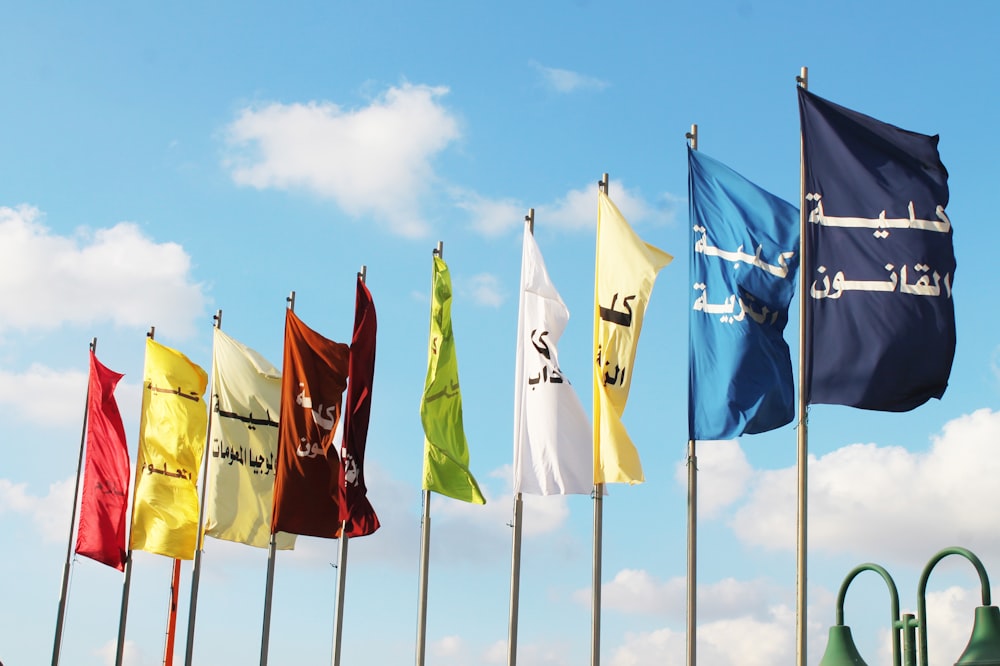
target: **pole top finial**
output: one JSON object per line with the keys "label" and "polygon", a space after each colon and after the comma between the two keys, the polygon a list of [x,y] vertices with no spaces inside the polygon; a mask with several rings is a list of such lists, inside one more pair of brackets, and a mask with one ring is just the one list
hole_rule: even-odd
{"label": "pole top finial", "polygon": [[690,141],[690,147],[694,150],[698,149],[698,124],[692,124],[690,129],[691,130],[685,133],[685,138]]}

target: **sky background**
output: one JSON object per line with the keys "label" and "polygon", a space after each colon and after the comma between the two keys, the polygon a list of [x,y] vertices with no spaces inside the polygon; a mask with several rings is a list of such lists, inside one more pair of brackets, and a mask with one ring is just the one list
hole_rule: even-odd
{"label": "sky background", "polygon": [[[380,323],[366,478],[382,530],[350,543],[342,664],[413,664],[416,632],[422,444],[419,405],[425,375],[432,248],[442,240],[455,287],[453,317],[472,467],[489,501],[480,507],[433,496],[426,664],[437,666],[488,666],[505,663],[509,591],[513,382],[522,220],[535,207],[537,241],[572,317],[560,347],[561,366],[589,408],[597,181],[608,171],[612,198],[643,239],[677,256],[658,278],[644,326],[625,422],[644,462],[646,484],[611,488],[604,507],[602,663],[612,666],[683,665],[685,631],[688,252],[686,130],[698,123],[701,149],[793,204],[799,200],[799,136],[794,77],[807,65],[812,92],[909,130],[941,135],[958,267],[954,287],[959,344],[946,395],[907,414],[890,414],[819,405],[809,411],[808,663],[820,661],[841,580],[858,562],[876,561],[893,573],[904,610],[914,611],[919,571],[938,550],[955,544],[971,548],[1000,582],[1000,452],[1000,322],[993,280],[1000,240],[991,202],[998,186],[999,3],[774,1],[360,3],[9,3],[0,13],[0,389],[0,659],[8,666],[49,663],[67,541],[91,338],[103,363],[126,375],[117,392],[134,465],[145,332],[210,368],[212,315],[221,308],[224,331],[280,364],[285,300],[294,289],[298,316],[327,338],[350,340],[356,271],[365,264]],[[699,445],[698,655],[703,666],[790,664],[795,658],[796,432],[791,424],[772,433]],[[525,666],[576,666],[589,660],[593,501],[578,497],[526,498],[518,664]],[[194,660],[202,664],[258,663],[267,552],[211,539],[205,543]],[[278,553],[269,663],[277,666],[330,661],[338,542],[303,537],[295,551]],[[61,663],[88,666],[113,664],[122,575],[82,557],[73,564]],[[967,640],[980,590],[971,565],[950,557],[936,568],[928,589],[931,658],[952,664]],[[125,663],[146,666],[162,663],[171,563],[164,557],[135,553]],[[852,584],[845,613],[867,661],[888,661],[888,597],[879,577],[867,573]],[[183,663],[192,563],[183,564],[176,663]],[[797,298],[786,334],[797,358]]]}

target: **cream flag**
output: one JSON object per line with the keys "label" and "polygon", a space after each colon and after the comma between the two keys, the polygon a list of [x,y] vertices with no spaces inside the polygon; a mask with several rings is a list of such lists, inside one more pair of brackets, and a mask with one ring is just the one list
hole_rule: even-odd
{"label": "cream flag", "polygon": [[[211,414],[211,436],[207,474],[205,533],[213,537],[263,548],[269,545],[277,451],[281,380],[280,372],[260,354],[216,328],[214,332],[212,382],[215,402]],[[295,536],[280,531],[276,536],[277,549],[294,548]]]}
{"label": "cream flag", "polygon": [[527,223],[524,230],[515,378],[514,439],[514,492],[541,495],[564,494],[590,494],[593,489],[592,460],[592,428],[577,393],[559,366],[557,345],[569,319],[569,312],[549,277],[543,258]]}
{"label": "cream flag", "polygon": [[605,193],[599,192],[599,202],[595,277],[594,350],[594,483],[642,483],[644,477],[638,454],[621,420],[628,397],[636,359],[636,350],[644,315],[657,274],[660,269],[672,261],[672,256],[641,240]]}

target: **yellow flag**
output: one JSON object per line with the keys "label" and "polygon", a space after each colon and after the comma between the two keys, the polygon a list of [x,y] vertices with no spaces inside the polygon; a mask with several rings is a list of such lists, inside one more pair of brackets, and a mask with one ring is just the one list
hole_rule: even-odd
{"label": "yellow flag", "polygon": [[600,192],[599,201],[595,280],[594,341],[595,349],[594,396],[594,483],[626,482],[632,484],[644,482],[644,478],[638,454],[621,420],[628,396],[636,358],[636,350],[643,318],[657,274],[673,257],[640,239],[605,193]]}
{"label": "yellow flag", "polygon": [[179,352],[147,338],[144,372],[142,408],[134,494],[130,548],[180,559],[193,559],[198,525],[198,505],[197,482],[206,436],[207,412],[203,397],[207,387],[207,373]]}

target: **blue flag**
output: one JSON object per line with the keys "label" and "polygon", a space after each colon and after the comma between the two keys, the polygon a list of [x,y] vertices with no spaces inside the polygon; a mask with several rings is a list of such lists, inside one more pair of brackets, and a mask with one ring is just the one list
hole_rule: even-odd
{"label": "blue flag", "polygon": [[803,390],[808,403],[839,404],[880,411],[906,412],[945,392],[955,351],[956,335],[952,291],[956,267],[950,222],[944,210],[948,202],[947,172],[937,152],[938,137],[906,131],[828,101],[799,88],[799,97],[806,181],[806,199],[809,211],[803,279],[806,287],[806,347]]}
{"label": "blue flag", "polygon": [[768,431],[785,425],[794,419],[795,405],[790,351],[782,335],[788,320],[788,307],[795,290],[795,275],[799,262],[799,209],[763,190],[723,164],[689,148],[689,202],[692,227],[689,364],[689,439],[726,439]]}

